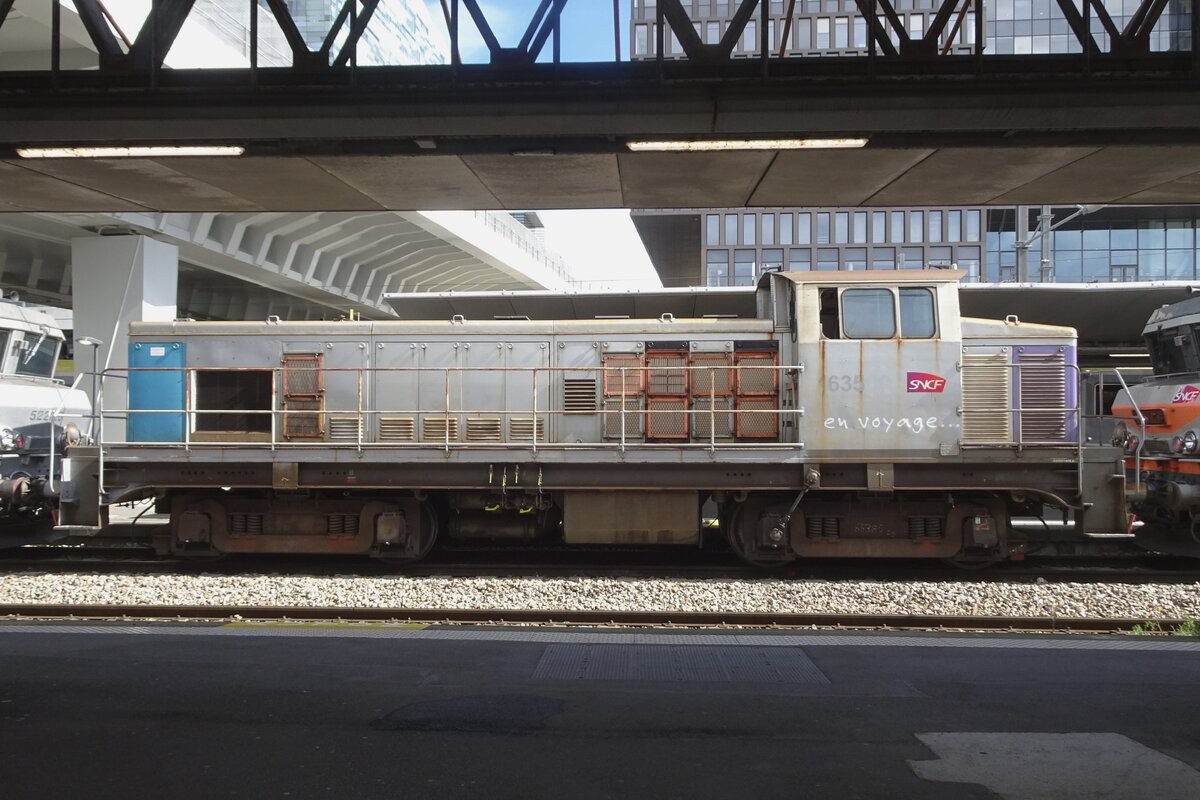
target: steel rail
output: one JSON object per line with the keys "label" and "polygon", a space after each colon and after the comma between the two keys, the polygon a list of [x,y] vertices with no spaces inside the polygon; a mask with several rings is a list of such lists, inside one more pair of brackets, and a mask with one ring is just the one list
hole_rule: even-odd
{"label": "steel rail", "polygon": [[1121,633],[1154,623],[1167,630],[1186,621],[1172,618],[1158,619],[907,615],[652,611],[624,611],[432,609],[266,606],[158,606],[22,604],[0,606],[0,617],[24,620],[208,621],[385,622],[413,624],[538,625],[645,627],[925,630],[1039,632]]}

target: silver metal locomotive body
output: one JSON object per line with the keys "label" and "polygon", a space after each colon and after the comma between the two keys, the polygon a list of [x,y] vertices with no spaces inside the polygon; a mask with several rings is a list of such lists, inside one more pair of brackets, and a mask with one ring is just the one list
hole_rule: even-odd
{"label": "silver metal locomotive body", "polygon": [[108,408],[100,490],[107,503],[155,495],[171,520],[159,546],[164,552],[343,552],[409,560],[424,555],[438,535],[462,538],[560,539],[567,544],[700,544],[702,504],[715,502],[724,534],[743,559],[773,564],[799,557],[890,556],[993,560],[1032,546],[1009,522],[1014,515],[1056,506],[1074,522],[1073,537],[1126,530],[1120,450],[1081,444],[1073,329],[959,317],[956,272],[891,272],[771,274],[759,284],[753,318],[517,319],[308,323],[135,323],[132,328],[127,404]]}
{"label": "silver metal locomotive body", "polygon": [[55,381],[54,372],[64,335],[51,316],[38,309],[7,301],[0,301],[0,546],[18,544],[48,530],[53,524],[53,513],[57,506],[57,468],[51,459],[54,447],[61,454],[65,437],[78,442],[80,426],[85,426],[91,407],[87,394]]}

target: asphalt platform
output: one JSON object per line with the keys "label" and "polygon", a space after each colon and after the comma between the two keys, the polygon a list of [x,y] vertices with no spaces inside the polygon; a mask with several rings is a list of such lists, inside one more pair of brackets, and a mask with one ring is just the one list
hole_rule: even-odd
{"label": "asphalt platform", "polygon": [[129,624],[0,622],[0,792],[6,798],[486,798],[493,800],[620,798],[788,798],[1035,798],[1200,799],[1200,640],[1178,638],[885,633],[632,631],[577,629],[268,624]]}

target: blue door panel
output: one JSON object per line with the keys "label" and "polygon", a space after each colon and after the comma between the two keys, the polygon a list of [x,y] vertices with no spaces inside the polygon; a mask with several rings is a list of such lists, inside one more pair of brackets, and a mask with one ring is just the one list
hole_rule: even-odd
{"label": "blue door panel", "polygon": [[[131,343],[129,349],[128,406],[130,410],[127,435],[130,442],[183,442],[185,438],[185,388],[186,344],[175,342],[171,343]],[[135,413],[135,409],[162,411],[177,410],[181,413]]]}

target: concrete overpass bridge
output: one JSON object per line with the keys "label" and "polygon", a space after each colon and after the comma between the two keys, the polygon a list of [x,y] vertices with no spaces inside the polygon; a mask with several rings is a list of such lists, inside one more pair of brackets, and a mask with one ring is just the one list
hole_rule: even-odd
{"label": "concrete overpass bridge", "polygon": [[[165,62],[182,27],[200,6],[192,0],[156,3],[138,31],[117,36],[100,0],[74,0],[78,18],[50,20],[50,68],[0,73],[0,203],[13,211],[140,211],[377,210],[822,205],[1113,203],[1183,203],[1195,201],[1200,178],[1200,59],[1195,49],[1154,51],[1152,35],[1163,23],[1166,0],[1144,0],[1122,28],[1100,0],[1056,0],[1049,7],[1066,24],[1078,53],[996,56],[984,51],[983,17],[969,0],[945,0],[920,35],[905,28],[892,0],[857,0],[869,36],[865,51],[836,59],[795,56],[768,43],[775,1],[742,0],[719,42],[704,42],[691,25],[690,2],[659,0],[656,58],[618,61],[625,23],[613,17],[614,59],[608,63],[568,63],[559,52],[563,21],[579,0],[541,1],[520,43],[504,47],[477,0],[446,0],[448,47],[445,65],[359,67],[357,46],[379,21],[376,0],[346,0],[321,48],[307,46],[282,0],[244,0],[252,26],[280,30],[290,49],[290,66],[262,67],[253,39],[244,69],[170,69]],[[94,145],[232,145],[245,150],[236,158],[31,159],[18,156],[24,148]],[[488,44],[488,63],[464,63],[459,45],[469,29]],[[14,0],[0,0],[0,64],[14,37],[6,35]],[[749,139],[755,148],[695,152],[706,143]],[[755,23],[762,42],[757,53],[734,53]],[[831,139],[862,141],[853,149],[813,149]],[[641,150],[643,142],[669,142],[662,151]],[[666,39],[676,41],[673,58],[664,53]],[[79,54],[91,44],[94,66]],[[948,36],[967,47],[946,48]]]}

